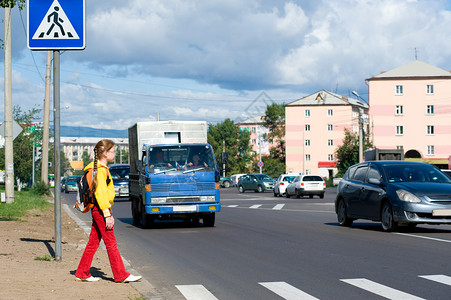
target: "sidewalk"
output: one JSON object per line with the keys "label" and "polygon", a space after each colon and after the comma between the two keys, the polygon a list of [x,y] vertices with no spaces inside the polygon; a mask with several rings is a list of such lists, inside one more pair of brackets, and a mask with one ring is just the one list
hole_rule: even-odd
{"label": "sidewalk", "polygon": [[[55,245],[54,241],[55,227],[53,206],[45,211],[32,211],[20,221],[0,221],[0,264],[1,268],[0,277],[0,299],[145,299],[138,290],[144,291],[153,289],[145,279],[141,282],[133,283],[114,283],[113,278],[106,251],[102,243],[95,255],[91,269],[92,275],[102,279],[98,282],[77,282],[74,275],[88,238],[84,230],[78,226],[70,216],[62,208],[62,261],[56,261],[34,260],[38,257],[43,258],[47,255],[54,256]],[[130,265],[125,260],[126,267],[130,272]],[[146,298],[154,298],[147,295]]]}

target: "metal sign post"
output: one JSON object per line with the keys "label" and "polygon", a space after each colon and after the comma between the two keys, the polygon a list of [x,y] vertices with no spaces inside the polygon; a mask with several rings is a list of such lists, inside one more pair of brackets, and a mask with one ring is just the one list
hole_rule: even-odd
{"label": "metal sign post", "polygon": [[60,180],[61,176],[60,155],[60,50],[83,50],[85,46],[85,0],[27,0],[27,45],[32,50],[53,50],[54,94],[54,150],[55,186],[54,190],[55,200],[54,210],[55,216],[55,259],[59,262],[62,258],[61,235],[61,199]]}

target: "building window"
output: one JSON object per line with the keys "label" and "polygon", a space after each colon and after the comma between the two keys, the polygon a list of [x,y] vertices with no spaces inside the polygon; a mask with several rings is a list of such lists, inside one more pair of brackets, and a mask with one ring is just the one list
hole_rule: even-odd
{"label": "building window", "polygon": [[428,145],[427,148],[427,154],[430,155],[434,155],[434,146],[432,145]]}
{"label": "building window", "polygon": [[310,154],[306,154],[305,156],[305,160],[308,161],[310,161],[311,157],[310,158]]}
{"label": "building window", "polygon": [[305,146],[310,146],[310,140],[305,140]]}
{"label": "building window", "polygon": [[395,111],[395,115],[403,115],[403,106],[401,105],[397,105]]}
{"label": "building window", "polygon": [[427,135],[434,135],[434,126],[432,125],[428,125],[427,128]]}
{"label": "building window", "polygon": [[273,139],[269,139],[269,144],[273,144]]}
{"label": "building window", "polygon": [[333,161],[333,154],[328,154],[328,161]]}
{"label": "building window", "polygon": [[305,110],[305,117],[310,117],[310,110]]}
{"label": "building window", "polygon": [[330,139],[328,141],[328,146],[333,146],[333,141],[334,140]]}
{"label": "building window", "polygon": [[434,105],[427,105],[426,114],[429,115],[433,115],[434,113]]}
{"label": "building window", "polygon": [[396,90],[395,94],[398,95],[403,95],[403,86],[401,85],[396,85]]}
{"label": "building window", "polygon": [[432,85],[427,85],[427,94],[434,94],[434,86]]}
{"label": "building window", "polygon": [[396,148],[398,150],[403,150],[403,146],[401,145],[397,145]]}
{"label": "building window", "polygon": [[256,144],[256,139],[252,139],[251,144],[254,145]]}
{"label": "building window", "polygon": [[328,131],[333,131],[333,125],[332,124],[328,124]]}
{"label": "building window", "polygon": [[308,168],[305,172],[305,175],[310,175],[311,174],[311,170],[309,169]]}
{"label": "building window", "polygon": [[328,109],[328,116],[333,116],[333,110],[332,109]]}
{"label": "building window", "polygon": [[307,124],[305,126],[305,131],[310,131],[310,126],[311,125]]}
{"label": "building window", "polygon": [[396,135],[403,135],[403,126],[396,126]]}
{"label": "building window", "polygon": [[254,133],[256,132],[256,128],[254,126],[252,129],[253,134]]}

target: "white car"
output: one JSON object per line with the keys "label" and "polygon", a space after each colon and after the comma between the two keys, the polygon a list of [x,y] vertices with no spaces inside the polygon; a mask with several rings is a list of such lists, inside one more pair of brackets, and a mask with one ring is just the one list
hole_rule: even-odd
{"label": "white car", "polygon": [[280,196],[278,197],[285,195],[286,189],[290,182],[292,182],[295,178],[295,177],[301,175],[297,173],[289,173],[287,174],[283,174],[279,176],[275,184],[273,192],[274,194],[274,196]]}
{"label": "white car", "polygon": [[230,177],[230,181],[231,179],[232,186],[237,186],[239,178],[244,175],[247,175],[245,174],[235,174],[231,176]]}
{"label": "white car", "polygon": [[296,176],[294,180],[290,183],[286,189],[286,197],[294,196],[298,198],[307,195],[312,199],[314,195],[318,195],[320,198],[324,198],[325,188],[326,188],[326,184],[322,177],[318,175],[299,175],[301,176]]}

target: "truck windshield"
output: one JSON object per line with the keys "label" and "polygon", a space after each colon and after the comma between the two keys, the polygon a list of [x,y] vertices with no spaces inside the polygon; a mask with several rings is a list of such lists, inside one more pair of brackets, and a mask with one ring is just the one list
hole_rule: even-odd
{"label": "truck windshield", "polygon": [[148,161],[147,165],[148,172],[158,174],[158,173],[177,172],[208,171],[212,171],[216,170],[216,165],[212,149],[210,145],[171,145],[169,146],[156,146],[149,149]]}

